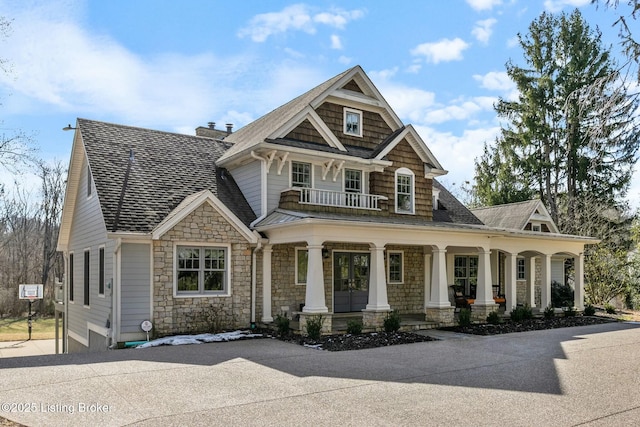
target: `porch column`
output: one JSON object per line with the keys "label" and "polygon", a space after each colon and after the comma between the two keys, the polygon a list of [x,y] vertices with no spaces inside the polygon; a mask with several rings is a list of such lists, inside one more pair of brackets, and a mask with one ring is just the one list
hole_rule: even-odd
{"label": "porch column", "polygon": [[268,323],[273,322],[272,311],[272,261],[271,263],[272,255],[272,245],[265,245],[263,249],[263,294],[262,321],[264,323]]}
{"label": "porch column", "polygon": [[371,266],[368,303],[365,310],[373,311],[390,310],[387,295],[387,288],[384,259],[384,245],[371,244],[370,248],[371,256]]}
{"label": "porch column", "polygon": [[495,305],[492,288],[491,276],[490,251],[481,248],[478,253],[479,258],[478,273],[478,280],[476,292],[476,297],[474,305]]}
{"label": "porch column", "polygon": [[517,280],[517,254],[511,253],[507,253],[505,261],[505,291],[506,307],[506,311],[509,312],[517,305],[517,292],[516,288]]}
{"label": "porch column", "polygon": [[584,309],[584,254],[580,252],[579,256],[574,258],[574,287],[575,285],[574,294],[574,305],[578,311],[583,311]]}
{"label": "porch column", "polygon": [[543,254],[541,257],[541,275],[540,279],[541,293],[541,309],[545,309],[547,307],[551,304],[551,255]]}
{"label": "porch column", "polygon": [[432,279],[431,276],[431,253],[425,253],[424,256],[424,306],[427,307],[431,298],[431,283]]}
{"label": "porch column", "polygon": [[535,301],[535,271],[536,257],[527,257],[525,260],[525,267],[526,287],[527,291],[526,292],[525,302],[532,308],[536,306]]}
{"label": "porch column", "polygon": [[427,306],[432,308],[451,307],[451,303],[448,297],[448,289],[446,270],[446,249],[442,249],[434,247],[432,251],[433,262],[431,284],[430,300]]}
{"label": "porch column", "polygon": [[323,246],[316,244],[310,244],[307,246],[308,254],[308,264],[306,288],[305,299],[305,305],[302,311],[305,313],[328,313],[325,297],[323,270],[322,251]]}

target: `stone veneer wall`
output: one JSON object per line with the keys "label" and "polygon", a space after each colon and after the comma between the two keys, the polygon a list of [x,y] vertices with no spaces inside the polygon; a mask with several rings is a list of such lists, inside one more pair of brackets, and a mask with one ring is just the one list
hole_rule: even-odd
{"label": "stone veneer wall", "polygon": [[[386,251],[403,251],[404,271],[404,279],[403,283],[387,283],[387,290],[388,302],[392,309],[398,310],[402,313],[422,313],[424,310],[424,253],[423,248],[419,247],[392,246],[390,245],[386,247]],[[387,274],[387,267],[388,258],[385,252],[385,274]]]}
{"label": "stone veneer wall", "polygon": [[[159,336],[180,333],[206,331],[215,319],[221,327],[246,327],[250,324],[251,296],[251,268],[252,248],[245,238],[208,203],[204,203],[159,239],[153,242],[153,311],[154,333]],[[199,243],[210,245],[221,244],[231,244],[229,258],[231,264],[227,266],[230,296],[185,297],[174,297],[174,243],[181,244],[181,242],[190,244]]]}

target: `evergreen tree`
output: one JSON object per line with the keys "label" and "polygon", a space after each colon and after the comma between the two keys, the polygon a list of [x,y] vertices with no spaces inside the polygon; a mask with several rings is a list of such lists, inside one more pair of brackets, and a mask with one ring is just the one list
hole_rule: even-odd
{"label": "evergreen tree", "polygon": [[[577,9],[570,15],[544,13],[530,25],[528,35],[518,37],[524,54],[525,66],[519,66],[510,61],[506,65],[507,73],[517,86],[520,97],[515,101],[500,99],[496,106],[497,114],[509,122],[495,142],[476,163],[475,197],[483,205],[521,201],[524,196],[536,195],[543,201],[562,232],[579,235],[585,220],[593,221],[598,218],[585,218],[583,208],[596,206],[603,212],[609,209],[624,211],[624,198],[629,186],[638,148],[638,93],[630,93],[619,78],[609,50],[602,45],[600,31],[590,29]],[[594,231],[600,227],[589,226]]]}

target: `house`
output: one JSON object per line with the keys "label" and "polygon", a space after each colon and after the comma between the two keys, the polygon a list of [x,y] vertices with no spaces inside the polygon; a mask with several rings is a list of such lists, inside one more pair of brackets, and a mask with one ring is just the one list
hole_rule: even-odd
{"label": "house", "polygon": [[[466,208],[435,179],[447,173],[412,126],[403,124],[362,69],[359,65],[334,77],[240,129],[221,131],[212,126],[197,128],[195,137],[82,119],[77,120],[58,247],[66,259],[65,330],[68,351],[98,350],[147,337],[140,324],[151,320],[156,336],[193,331],[209,326],[239,327],[272,322],[279,313],[298,318],[301,330],[310,316],[322,315],[324,331],[332,330],[333,320],[345,314],[360,317],[365,328],[379,328],[390,309],[419,316],[431,325],[453,324],[454,315],[449,285],[458,284],[474,299],[472,314],[480,320],[497,308],[494,286],[499,283],[508,310],[519,302],[518,289],[526,289],[525,301],[538,308],[549,305],[553,256],[562,255],[574,263],[575,307],[583,309],[583,255],[585,245],[597,242],[591,238],[558,234],[553,223],[530,215],[532,227],[494,224]],[[524,284],[518,288],[520,259],[524,259]],[[539,302],[531,295],[537,279],[540,290]],[[544,207],[538,203],[537,213],[544,217]]]}

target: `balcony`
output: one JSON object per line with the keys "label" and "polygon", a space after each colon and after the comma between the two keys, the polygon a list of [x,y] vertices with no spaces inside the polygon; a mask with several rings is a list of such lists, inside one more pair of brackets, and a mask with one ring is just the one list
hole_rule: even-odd
{"label": "balcony", "polygon": [[341,208],[357,209],[379,211],[382,209],[381,202],[388,200],[385,196],[357,193],[340,192],[334,191],[309,188],[296,188],[292,190],[300,193],[298,203],[301,204]]}

